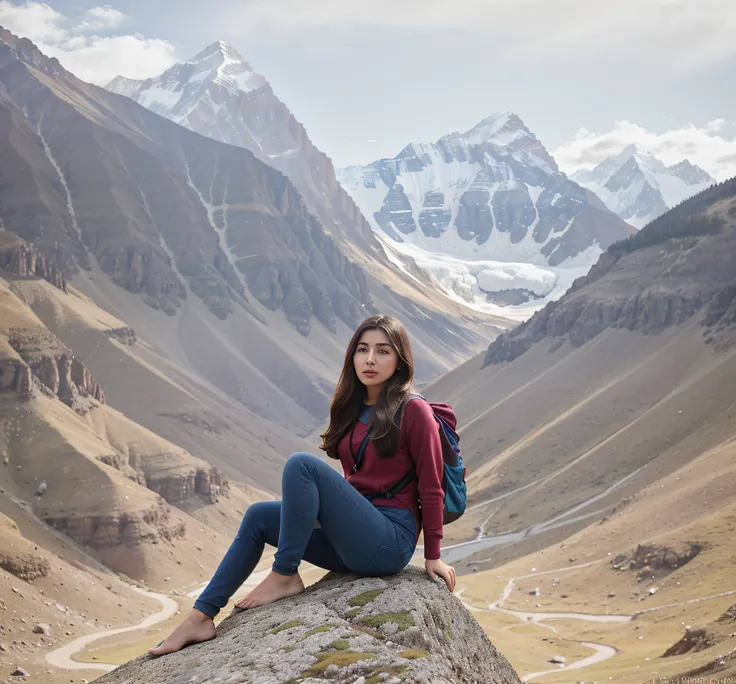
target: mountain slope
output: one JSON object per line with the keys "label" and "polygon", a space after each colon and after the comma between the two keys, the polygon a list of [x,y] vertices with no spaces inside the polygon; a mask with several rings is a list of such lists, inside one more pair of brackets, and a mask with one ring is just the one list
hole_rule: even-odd
{"label": "mountain slope", "polygon": [[376,258],[384,258],[368,224],[351,199],[336,181],[334,168],[330,159],[313,145],[306,131],[274,93],[267,80],[256,72],[234,48],[222,42],[216,42],[185,63],[176,65],[157,77],[139,81],[118,76],[106,86],[108,90],[131,98],[149,109],[209,138],[248,149],[262,161],[284,173],[294,184],[310,209],[324,224],[331,233],[341,236]]}
{"label": "mountain slope", "polygon": [[460,415],[460,428],[470,473],[471,510],[450,532],[453,541],[481,538],[465,548],[469,553],[490,550],[495,542],[482,539],[497,534],[521,535],[510,554],[546,545],[590,524],[619,502],[712,448],[736,437],[736,408],[732,391],[736,378],[736,272],[732,258],[736,237],[736,183],[735,179],[708,190],[662,216],[629,240],[611,246],[586,278],[580,279],[570,292],[509,333],[503,334],[480,356],[439,379],[425,393],[453,403]]}
{"label": "mountain slope", "polygon": [[[239,488],[232,492],[228,481],[217,468],[137,424],[106,404],[103,390],[76,355],[44,326],[23,297],[22,286],[39,281],[23,274],[17,275],[4,270],[0,279],[0,454],[4,463],[0,491],[4,511],[12,504],[33,515],[38,523],[63,533],[117,570],[143,578],[160,580],[171,564],[167,562],[153,570],[154,559],[162,553],[157,547],[186,537],[189,541],[203,543],[202,528],[185,510],[216,508],[227,520],[234,516],[223,511],[242,505],[244,498]],[[214,547],[208,540],[208,558],[225,540],[216,535]],[[265,494],[252,489],[250,498],[265,498]],[[185,571],[199,576],[196,564]],[[61,291],[62,296],[70,298],[73,294]]]}
{"label": "mountain slope", "polygon": [[[530,297],[560,296],[566,288],[558,280],[558,268],[589,267],[603,248],[633,232],[630,227],[606,209],[597,198],[566,177],[533,134],[514,113],[500,113],[487,118],[467,132],[450,134],[431,144],[410,144],[393,159],[381,159],[367,166],[355,166],[339,171],[339,179],[371,222],[375,231],[396,253],[409,255],[436,275],[448,291],[477,306],[489,301],[502,304],[523,302]],[[448,267],[431,258],[437,253],[455,258],[456,276],[446,274]]]}
{"label": "mountain slope", "polygon": [[[30,242],[79,289],[110,312],[155,350],[157,362],[187,369],[217,393],[223,393],[268,421],[299,435],[307,435],[323,422],[347,339],[357,323],[376,309],[400,316],[415,341],[419,380],[424,382],[479,349],[493,319],[480,316],[469,318],[463,308],[436,294],[430,284],[409,277],[330,234],[308,210],[291,182],[245,150],[207,139],[147,110],[129,99],[82,82],[40,53],[31,42],[0,30],[0,210],[7,229]],[[135,394],[129,392],[126,405],[117,397],[116,405],[129,412]],[[155,431],[157,419],[147,414],[139,419]],[[111,372],[101,361],[93,373]]]}
{"label": "mountain slope", "polygon": [[620,154],[610,157],[591,170],[575,172],[570,177],[599,196],[611,210],[635,227],[640,228],[689,197],[693,196],[715,182],[705,171],[686,160],[668,167],[646,150],[635,144],[627,147]]}

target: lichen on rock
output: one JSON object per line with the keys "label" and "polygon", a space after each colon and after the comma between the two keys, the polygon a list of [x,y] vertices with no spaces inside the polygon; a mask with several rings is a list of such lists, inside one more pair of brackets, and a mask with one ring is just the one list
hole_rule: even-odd
{"label": "lichen on rock", "polygon": [[[97,680],[101,684],[131,684],[141,682],[148,684],[225,684],[311,684],[328,680],[335,683],[382,682],[395,678],[408,684],[519,684],[520,680],[507,660],[496,650],[469,611],[440,583],[434,582],[421,570],[410,567],[396,575],[379,578],[361,577],[351,574],[331,573],[301,594],[266,606],[233,613],[219,625],[217,638],[159,658],[144,655]],[[360,614],[351,618],[345,617],[356,598],[362,605]],[[194,671],[187,665],[193,658],[201,665]]]}

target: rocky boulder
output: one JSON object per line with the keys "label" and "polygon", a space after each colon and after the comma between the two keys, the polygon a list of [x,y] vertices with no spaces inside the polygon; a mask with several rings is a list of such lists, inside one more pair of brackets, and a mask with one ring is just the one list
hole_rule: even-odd
{"label": "rocky boulder", "polygon": [[384,579],[332,573],[308,589],[304,594],[256,609],[236,612],[220,623],[217,639],[157,659],[145,654],[97,680],[101,684],[131,684],[135,682],[179,684],[194,682],[268,684],[328,681],[355,684],[412,682],[426,684],[516,684],[521,681],[507,660],[493,646],[477,622],[443,584],[433,582],[420,569],[410,568]]}

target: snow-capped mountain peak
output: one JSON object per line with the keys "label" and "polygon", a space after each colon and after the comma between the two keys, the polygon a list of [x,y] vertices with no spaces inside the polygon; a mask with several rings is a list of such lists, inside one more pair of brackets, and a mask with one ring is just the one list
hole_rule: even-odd
{"label": "snow-capped mountain peak", "polygon": [[211,59],[219,59],[223,61],[228,60],[236,62],[245,63],[245,58],[234,48],[228,44],[222,41],[217,41],[204,49],[188,61],[189,64],[194,64]]}
{"label": "snow-capped mountain peak", "polygon": [[669,171],[683,180],[689,185],[697,185],[705,183],[711,184],[715,181],[707,172],[700,167],[691,163],[689,160],[686,159],[678,163],[669,167]]}
{"label": "snow-capped mountain peak", "polygon": [[314,146],[303,126],[278,98],[264,77],[258,74],[237,50],[223,41],[216,41],[185,62],[175,65],[157,77],[139,81],[118,77],[107,86],[108,90],[127,96],[156,113],[200,134],[228,144],[246,148],[267,164],[283,173],[294,183],[310,209],[335,235],[349,235],[352,241],[373,254],[380,250],[369,226],[345,192],[336,182],[331,160]]}
{"label": "snow-capped mountain peak", "polygon": [[501,304],[519,305],[531,300],[557,296],[571,283],[570,274],[582,275],[607,245],[630,234],[632,229],[559,171],[555,161],[516,114],[505,112],[489,116],[466,132],[447,134],[434,143],[411,143],[395,157],[338,171],[338,178],[368,219],[390,255],[400,261],[405,257],[434,275],[446,293],[479,308]]}
{"label": "snow-capped mountain peak", "polygon": [[224,42],[219,41],[209,46],[185,63],[175,65],[158,77],[139,81],[118,76],[107,85],[108,90],[130,97],[157,113],[183,124],[200,102],[204,94],[214,87],[223,91],[221,97],[209,95],[213,110],[217,109],[215,102],[224,97],[241,93],[248,94],[266,85],[266,80],[254,71],[241,54]]}
{"label": "snow-capped mountain peak", "polygon": [[490,115],[464,133],[454,133],[443,137],[444,140],[461,139],[470,144],[478,144],[495,141],[504,144],[499,138],[506,136],[512,136],[529,133],[522,121],[517,115],[511,112],[506,111]]}
{"label": "snow-capped mountain peak", "polygon": [[641,145],[631,144],[615,155],[608,158],[592,169],[573,173],[571,178],[600,197],[609,208],[635,227],[640,228],[675,205],[712,184],[714,180],[704,171],[686,160],[669,167]]}

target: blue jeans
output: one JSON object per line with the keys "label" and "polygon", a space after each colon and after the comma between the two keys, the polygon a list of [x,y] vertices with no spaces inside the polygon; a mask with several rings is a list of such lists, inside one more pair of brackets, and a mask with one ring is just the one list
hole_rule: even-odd
{"label": "blue jeans", "polygon": [[371,576],[395,574],[408,565],[416,546],[416,523],[411,510],[397,507],[376,507],[366,499],[339,473],[318,458],[308,453],[295,453],[286,461],[282,476],[282,500],[255,503],[248,507],[237,535],[208,585],[193,606],[213,618],[253,571],[261,557],[266,543],[277,548],[272,569],[279,574],[288,575],[296,573],[302,559],[325,569]]}

